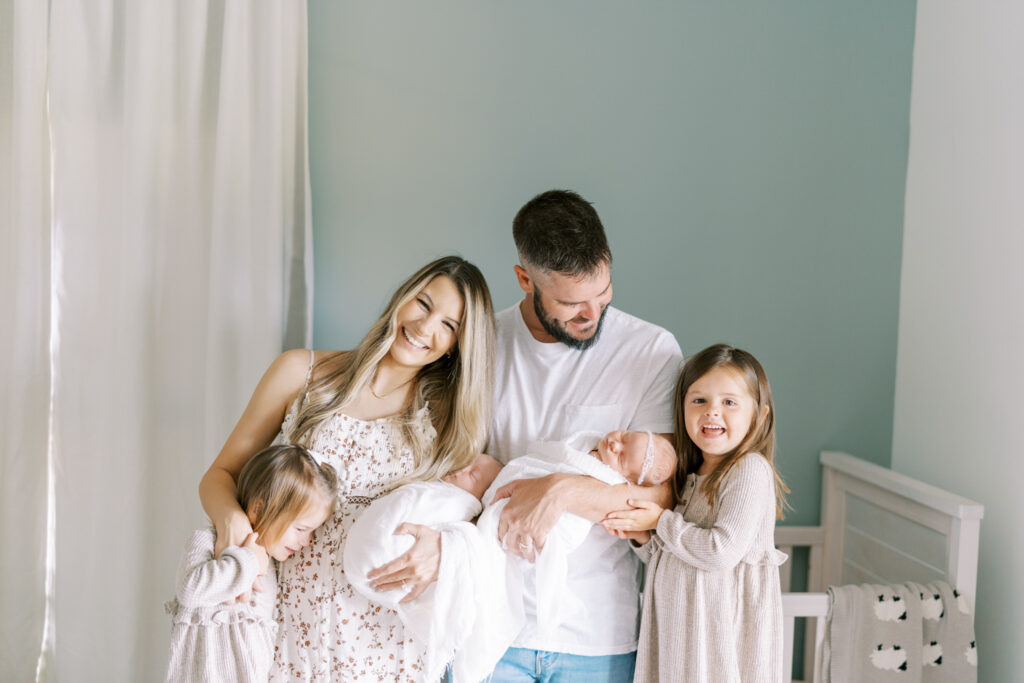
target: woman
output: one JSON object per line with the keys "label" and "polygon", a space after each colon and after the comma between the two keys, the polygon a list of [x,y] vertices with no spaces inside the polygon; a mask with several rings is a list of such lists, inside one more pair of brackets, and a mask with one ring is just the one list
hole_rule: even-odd
{"label": "woman", "polygon": [[[419,680],[422,676],[422,651],[395,614],[355,594],[341,569],[346,531],[372,499],[407,481],[436,479],[468,465],[483,447],[489,417],[494,336],[493,311],[485,280],[475,266],[458,257],[444,257],[423,267],[398,288],[387,308],[356,349],[344,352],[285,351],[266,371],[236,427],[199,485],[202,504],[216,527],[219,548],[241,544],[252,528],[235,498],[235,480],[248,459],[280,434],[283,440],[304,445],[339,472],[341,494],[330,519],[317,531],[311,545],[297,551],[279,567],[279,627],[272,680]],[[440,534],[428,528],[407,523],[398,530],[416,537],[408,553],[372,573],[375,585],[382,589],[410,588],[407,600],[414,599],[436,579],[440,557]]]}

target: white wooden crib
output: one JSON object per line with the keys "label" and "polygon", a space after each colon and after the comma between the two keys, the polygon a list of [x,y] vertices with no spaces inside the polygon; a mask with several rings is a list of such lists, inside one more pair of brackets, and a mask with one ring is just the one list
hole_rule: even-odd
{"label": "white wooden crib", "polygon": [[[807,592],[788,592],[791,587],[792,561],[781,567],[786,651],[786,671],[792,672],[794,659],[803,658],[803,678],[794,680],[816,681],[828,605],[826,590],[829,585],[945,581],[959,590],[974,610],[976,587],[980,520],[984,511],[983,505],[844,453],[825,451],[819,455],[823,468],[821,527],[779,526],[776,530],[776,545],[792,557],[794,548],[808,548]],[[794,633],[798,619],[806,622],[803,653],[794,653]]]}

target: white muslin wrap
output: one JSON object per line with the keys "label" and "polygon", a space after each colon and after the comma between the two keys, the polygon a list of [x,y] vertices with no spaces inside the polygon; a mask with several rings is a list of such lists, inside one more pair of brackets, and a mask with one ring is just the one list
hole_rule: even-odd
{"label": "white muslin wrap", "polygon": [[[354,589],[376,603],[397,611],[403,622],[426,647],[426,681],[438,680],[448,663],[452,663],[452,683],[475,683],[487,677],[526,623],[523,583],[527,562],[505,552],[497,535],[498,520],[507,500],[486,506],[476,526],[468,522],[480,512],[481,503],[470,494],[446,482],[416,482],[402,487],[374,501],[349,530],[344,552],[344,571]],[[567,616],[580,610],[579,600],[565,591],[569,554],[583,543],[592,528],[592,522],[571,513],[562,514],[535,563],[538,627],[552,633]],[[505,466],[482,499],[491,502],[497,489],[510,481],[559,473],[590,475],[609,484],[627,483],[625,478],[588,453],[604,435],[584,431],[563,442],[544,442],[533,445],[531,455],[514,459]],[[377,592],[368,585],[367,573],[405,553],[414,542],[410,535],[394,535],[394,530],[404,522],[423,524],[441,532],[442,552],[438,580],[412,602],[399,603],[407,591]]]}
{"label": "white muslin wrap", "polygon": [[[471,494],[446,481],[409,483],[372,502],[350,528],[344,547],[344,571],[353,588],[368,599],[397,612],[405,625],[425,647],[426,681],[438,680],[461,643],[467,638],[474,624],[476,608],[465,589],[477,581],[471,576],[477,563],[474,556],[479,537],[475,527],[469,521],[480,512],[482,504]],[[369,584],[367,573],[404,554],[414,544],[414,538],[407,534],[394,535],[395,528],[406,522],[425,525],[442,532],[442,560],[437,581],[415,600],[405,603],[398,602],[406,595],[406,590],[376,591]]]}
{"label": "white muslin wrap", "polygon": [[[482,570],[473,573],[478,576],[477,594],[482,594],[486,608],[477,610],[477,626],[457,654],[453,668],[453,683],[475,683],[488,675],[526,623],[523,583],[530,566],[525,560],[504,552],[498,534],[498,522],[507,500],[492,502],[497,489],[513,480],[540,477],[556,473],[589,475],[611,485],[627,483],[625,478],[589,453],[604,435],[594,432],[580,432],[564,441],[535,443],[531,447],[531,454],[513,459],[504,467],[483,497],[485,508],[477,523],[479,532],[477,554],[484,559]],[[569,554],[583,544],[594,523],[569,512],[562,514],[536,559],[535,574],[537,623],[541,632],[553,633],[566,618],[582,609],[578,598],[565,591]]]}

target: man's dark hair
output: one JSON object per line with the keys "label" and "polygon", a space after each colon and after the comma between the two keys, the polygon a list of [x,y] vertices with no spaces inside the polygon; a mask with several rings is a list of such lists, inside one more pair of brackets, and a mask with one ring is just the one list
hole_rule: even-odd
{"label": "man's dark hair", "polygon": [[551,190],[535,196],[521,208],[513,220],[513,236],[522,264],[567,275],[578,276],[591,274],[603,264],[611,265],[612,257],[601,221],[592,205],[575,192],[564,190]]}

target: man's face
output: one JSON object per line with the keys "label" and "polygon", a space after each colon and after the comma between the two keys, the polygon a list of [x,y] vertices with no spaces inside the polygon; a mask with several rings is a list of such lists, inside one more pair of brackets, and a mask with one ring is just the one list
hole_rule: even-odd
{"label": "man's face", "polygon": [[594,344],[599,337],[606,309],[612,298],[612,286],[609,267],[605,263],[593,273],[585,276],[575,277],[553,272],[531,275],[533,282],[533,308],[545,331],[557,341],[579,350],[585,350]]}

